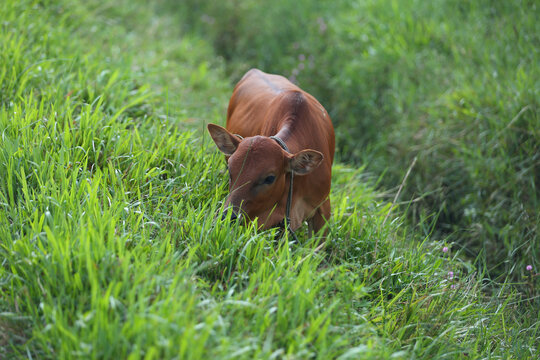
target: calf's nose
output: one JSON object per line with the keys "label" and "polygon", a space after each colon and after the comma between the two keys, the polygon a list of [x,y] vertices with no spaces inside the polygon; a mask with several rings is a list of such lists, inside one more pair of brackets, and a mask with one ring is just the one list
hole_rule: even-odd
{"label": "calf's nose", "polygon": [[[239,218],[236,212],[234,211],[232,211],[230,216],[230,220],[233,221]],[[224,220],[226,219],[229,211],[227,210],[225,210],[222,214],[222,218],[220,219]]]}

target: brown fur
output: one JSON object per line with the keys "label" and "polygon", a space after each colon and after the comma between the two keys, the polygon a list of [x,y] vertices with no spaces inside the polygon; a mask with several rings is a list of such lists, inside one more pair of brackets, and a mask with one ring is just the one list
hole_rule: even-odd
{"label": "brown fur", "polygon": [[[291,215],[291,229],[296,230],[306,219],[315,231],[321,230],[330,215],[330,206],[329,195],[331,183],[331,169],[333,161],[335,144],[334,131],[330,117],[322,106],[315,98],[281,76],[268,74],[256,69],[249,70],[236,86],[229,103],[226,130],[216,125],[209,124],[208,128],[219,149],[227,156],[230,176],[230,192],[225,205],[232,206],[236,212],[241,211],[251,220],[257,218],[261,227],[266,229],[275,226],[284,219],[289,185],[290,170],[295,171]],[[268,136],[276,135],[284,141],[290,150],[290,154],[283,150],[277,142]],[[265,184],[264,180],[270,175],[275,176],[275,181],[271,184]],[[242,140],[233,134],[243,136]]]}

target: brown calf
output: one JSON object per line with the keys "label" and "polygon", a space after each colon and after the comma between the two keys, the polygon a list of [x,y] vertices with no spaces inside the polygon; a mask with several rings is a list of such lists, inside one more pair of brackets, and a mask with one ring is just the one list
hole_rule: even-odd
{"label": "brown calf", "polygon": [[323,107],[315,98],[281,76],[268,74],[256,69],[249,70],[236,86],[229,103],[226,129],[217,125],[209,124],[208,129],[219,150],[225,154],[228,159],[229,181],[229,193],[224,207],[233,207],[233,219],[243,213],[251,220],[258,218],[258,224],[265,229],[277,226],[284,220],[289,196],[290,178],[294,175],[292,195],[290,199],[290,229],[297,230],[305,219],[315,232],[321,229],[330,216],[330,204],[329,195],[331,184],[331,169],[333,161],[335,145],[334,131],[331,119]]}

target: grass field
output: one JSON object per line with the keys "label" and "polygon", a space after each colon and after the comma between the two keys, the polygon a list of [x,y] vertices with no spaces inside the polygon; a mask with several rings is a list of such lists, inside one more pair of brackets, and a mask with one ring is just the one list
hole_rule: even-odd
{"label": "grass field", "polygon": [[536,2],[525,0],[506,1],[418,0],[337,0],[329,2],[309,0],[239,1],[186,0],[181,2],[164,0],[167,12],[175,14],[181,27],[210,39],[216,52],[225,59],[227,72],[234,81],[250,67],[257,66],[270,71],[284,74],[310,90],[327,108],[336,126],[338,158],[349,163],[366,165],[369,172],[381,175],[381,187],[385,192],[400,183],[405,171],[416,157],[416,163],[403,194],[404,199],[415,199],[409,206],[409,218],[414,223],[433,213],[438,213],[434,230],[436,237],[457,243],[486,275],[501,282],[508,276],[513,282],[521,279],[528,263],[540,267],[540,175],[540,139],[538,110],[540,95],[540,31],[538,24],[539,13]]}
{"label": "grass field", "polygon": [[406,216],[407,206],[393,206],[394,191],[383,189],[376,174],[343,162],[334,165],[332,194],[333,211],[326,248],[315,252],[318,242],[300,231],[298,242],[276,236],[275,231],[261,232],[216,218],[227,191],[224,159],[202,130],[206,122],[223,123],[228,98],[232,90],[225,63],[209,40],[178,25],[178,15],[160,2],[154,7],[143,1],[10,1],[0,2],[0,333],[0,358],[64,359],[81,358],[277,359],[468,358],[534,358],[538,352],[539,327],[537,261],[533,270],[515,270],[522,275],[495,281],[449,239],[434,235],[437,214],[427,213],[414,223]]}

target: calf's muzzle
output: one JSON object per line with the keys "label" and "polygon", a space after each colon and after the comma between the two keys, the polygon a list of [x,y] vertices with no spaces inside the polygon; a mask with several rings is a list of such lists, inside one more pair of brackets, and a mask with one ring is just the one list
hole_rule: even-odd
{"label": "calf's muzzle", "polygon": [[223,211],[221,219],[224,220],[227,218],[229,212],[231,212],[230,219],[230,221],[233,221],[238,219],[242,216],[238,214],[238,212],[233,208],[228,208]]}

